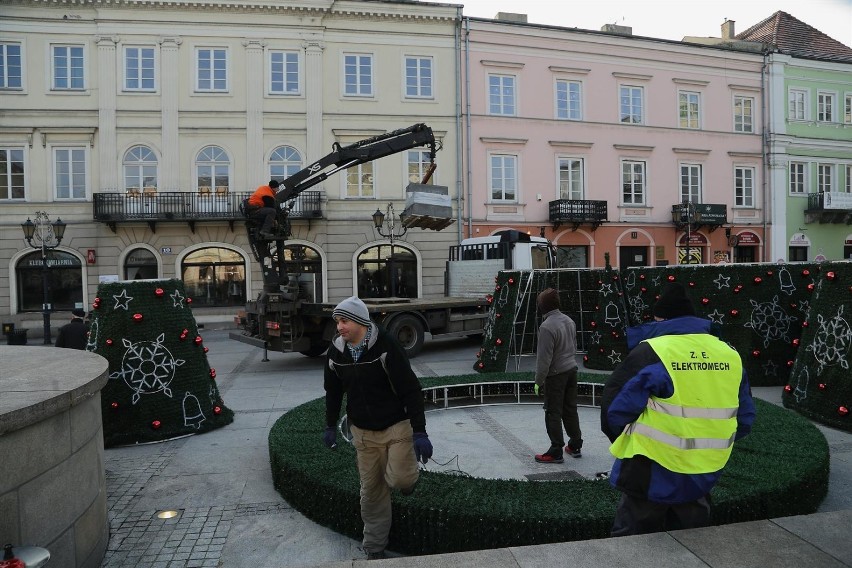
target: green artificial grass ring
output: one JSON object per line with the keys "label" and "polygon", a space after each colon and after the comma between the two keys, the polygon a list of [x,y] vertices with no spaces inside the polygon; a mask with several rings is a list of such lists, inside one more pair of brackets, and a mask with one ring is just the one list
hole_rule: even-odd
{"label": "green artificial grass ring", "polygon": [[[585,479],[541,482],[471,478],[424,470],[414,496],[404,497],[393,493],[393,520],[389,548],[410,555],[445,553],[608,537],[619,495],[606,481]],[[715,525],[815,512],[828,491],[829,447],[821,431],[796,413],[757,399],[757,417],[751,435],[737,443],[722,478],[712,493]],[[269,435],[270,460],[275,489],[296,509],[313,521],[357,540],[363,537],[359,501],[359,485],[354,447],[341,443],[335,452],[324,448],[321,438],[324,422],[324,398],[319,398],[292,409],[277,420]],[[511,372],[422,379],[425,387],[473,382],[516,380]]]}

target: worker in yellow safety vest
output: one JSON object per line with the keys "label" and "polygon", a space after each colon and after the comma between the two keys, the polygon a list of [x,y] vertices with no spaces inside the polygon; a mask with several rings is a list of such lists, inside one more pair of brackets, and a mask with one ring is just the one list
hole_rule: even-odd
{"label": "worker in yellow safety vest", "polygon": [[749,434],[755,415],[755,408],[741,358],[735,350],[710,333],[710,320],[696,317],[693,305],[680,282],[666,283],[652,310],[655,321],[628,329],[627,338],[630,353],[608,379],[602,396],[601,427],[612,443],[610,450],[616,459],[610,474],[610,483],[621,493],[611,534],[619,536],[705,526],[710,522],[710,494],[730,456],[735,441]]}

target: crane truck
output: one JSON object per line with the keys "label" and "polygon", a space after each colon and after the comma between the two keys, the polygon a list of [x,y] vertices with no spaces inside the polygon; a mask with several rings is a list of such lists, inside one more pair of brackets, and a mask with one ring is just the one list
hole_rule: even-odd
{"label": "crane truck", "polygon": [[[256,300],[247,302],[245,309],[234,318],[240,331],[231,332],[230,338],[264,349],[264,360],[268,359],[267,350],[302,353],[307,356],[319,356],[325,352],[336,332],[332,314],[335,304],[310,301],[302,296],[297,280],[287,273],[283,250],[290,233],[289,213],[298,195],[341,170],[417,147],[429,147],[430,162],[421,184],[426,184],[434,171],[437,146],[432,130],[425,123],[411,126],[344,146],[334,143],[331,153],[280,182],[276,195],[276,226],[271,237],[261,235],[257,221],[245,220],[249,244],[255,258],[261,265],[264,285]],[[481,239],[451,248],[447,268],[449,277],[458,272],[449,268],[451,264],[465,262],[466,273],[458,279],[468,279],[476,263],[482,263],[481,271],[487,271],[482,288],[439,298],[376,298],[364,299],[373,320],[387,328],[412,358],[422,349],[427,332],[433,337],[463,337],[482,334],[488,315],[488,294],[493,291],[494,278],[500,268],[524,267],[525,261],[514,259],[514,255],[530,256],[530,247],[514,247],[528,235],[510,231],[514,235],[489,237],[493,243],[489,245]],[[425,228],[444,228],[453,221],[449,218],[436,225],[434,218],[419,226],[415,214],[407,217],[402,213],[403,224]],[[532,265],[528,268],[548,268],[554,265],[549,258]],[[445,283],[445,295],[451,287]]]}

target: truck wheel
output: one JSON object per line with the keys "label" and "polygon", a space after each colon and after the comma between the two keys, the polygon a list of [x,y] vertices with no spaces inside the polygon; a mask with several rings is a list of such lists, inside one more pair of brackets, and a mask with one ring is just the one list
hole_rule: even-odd
{"label": "truck wheel", "polygon": [[409,357],[415,357],[421,350],[425,340],[424,327],[421,321],[413,315],[402,315],[392,320],[388,328],[389,333],[396,339],[405,350]]}
{"label": "truck wheel", "polygon": [[324,354],[330,345],[330,341],[324,340],[318,339],[320,340],[312,340],[311,345],[309,349],[304,351],[300,351],[300,353],[308,357],[318,357]]}

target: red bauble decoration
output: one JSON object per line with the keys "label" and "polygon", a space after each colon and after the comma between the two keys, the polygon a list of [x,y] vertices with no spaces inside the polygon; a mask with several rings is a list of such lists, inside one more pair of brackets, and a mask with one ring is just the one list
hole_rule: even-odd
{"label": "red bauble decoration", "polygon": [[688,285],[690,287],[695,287],[695,282],[689,282]]}
{"label": "red bauble decoration", "polygon": [[835,272],[831,271],[830,271],[826,273],[826,278],[831,281],[833,281],[834,280],[836,276]]}
{"label": "red bauble decoration", "polygon": [[496,345],[502,345],[503,342],[501,338],[497,338],[495,341]]}
{"label": "red bauble decoration", "polygon": [[643,274],[642,274],[639,276],[640,280],[645,280],[646,276]]}
{"label": "red bauble decoration", "polygon": [[802,271],[802,275],[803,277],[807,277],[810,276],[810,271],[806,269]]}
{"label": "red bauble decoration", "polygon": [[773,276],[773,271],[770,270],[766,272],[766,275],[769,277]]}
{"label": "red bauble decoration", "polygon": [[668,277],[667,275],[667,280],[670,282],[674,282],[676,279],[674,275],[669,275]]}
{"label": "red bauble decoration", "polygon": [[193,303],[192,302],[192,298],[190,297],[186,297],[186,302],[189,304]]}
{"label": "red bauble decoration", "polygon": [[737,287],[732,290],[732,291],[734,294],[738,294],[741,290],[741,288]]}
{"label": "red bauble decoration", "polygon": [[209,351],[209,348],[205,346],[203,349],[205,354],[206,353]]}
{"label": "red bauble decoration", "polygon": [[803,326],[801,327],[805,327],[805,328],[809,326],[809,323],[807,321],[803,321],[801,325]]}
{"label": "red bauble decoration", "polygon": [[109,338],[105,340],[105,342],[107,346],[112,346],[114,343],[113,339]]}
{"label": "red bauble decoration", "polygon": [[493,296],[489,294],[489,295],[486,296],[487,303],[488,302],[490,305],[493,301]]}
{"label": "red bauble decoration", "polygon": [[618,337],[618,333],[616,331],[612,331],[611,334],[611,335],[613,338],[617,338]]}
{"label": "red bauble decoration", "polygon": [[153,420],[151,424],[151,428],[155,430],[159,429],[161,426],[161,422],[158,420]]}
{"label": "red bauble decoration", "polygon": [[187,328],[185,328],[180,332],[184,335],[188,335],[189,331]]}
{"label": "red bauble decoration", "polygon": [[485,365],[484,362],[479,362],[478,364],[478,368],[483,369]]}
{"label": "red bauble decoration", "polygon": [[115,401],[113,401],[110,405],[113,410],[117,410],[119,407],[119,403]]}
{"label": "red bauble decoration", "polygon": [[737,317],[739,316],[739,312],[737,309],[734,309],[730,310],[730,315],[733,317]]}
{"label": "red bauble decoration", "polygon": [[753,350],[752,352],[752,356],[756,358],[760,357],[761,352],[758,350]]}
{"label": "red bauble decoration", "polygon": [[838,409],[838,414],[843,417],[847,416],[849,412],[848,408],[845,406],[840,406]]}
{"label": "red bauble decoration", "polygon": [[789,385],[785,385],[784,390],[789,393],[790,392],[792,391],[792,387]]}
{"label": "red bauble decoration", "polygon": [[793,346],[798,347],[800,344],[800,339],[798,338],[794,338],[791,343],[792,343]]}
{"label": "red bauble decoration", "polygon": [[135,322],[141,322],[143,319],[143,315],[140,313],[136,313],[132,316]]}
{"label": "red bauble decoration", "polygon": [[187,334],[181,333],[178,340],[183,341],[187,338]]}
{"label": "red bauble decoration", "polygon": [[701,303],[706,306],[707,305],[710,303],[710,299],[708,298],[702,298]]}
{"label": "red bauble decoration", "polygon": [[599,352],[602,353],[604,353],[604,348],[600,347],[602,348],[599,348]]}
{"label": "red bauble decoration", "polygon": [[618,281],[618,275],[613,275],[612,278],[613,281]]}
{"label": "red bauble decoration", "polygon": [[197,345],[201,345],[203,341],[202,337],[199,335],[194,339],[194,343]]}
{"label": "red bauble decoration", "polygon": [[495,317],[499,319],[500,318],[502,317],[502,313],[497,313],[496,312]]}
{"label": "red bauble decoration", "polygon": [[500,285],[498,285],[495,287],[495,291],[500,291],[501,288]]}
{"label": "red bauble decoration", "polygon": [[509,278],[508,280],[508,284],[511,285],[515,284],[514,283],[514,279],[513,278]]}
{"label": "red bauble decoration", "polygon": [[583,355],[583,360],[584,362],[588,362],[588,359],[589,361],[588,355]]}
{"label": "red bauble decoration", "polygon": [[220,415],[222,411],[222,408],[219,406],[214,406],[213,411],[215,415]]}
{"label": "red bauble decoration", "polygon": [[792,360],[788,360],[786,364],[788,368],[790,368],[794,365],[794,361]]}
{"label": "red bauble decoration", "polygon": [[822,391],[826,390],[827,386],[826,383],[819,383],[818,388]]}
{"label": "red bauble decoration", "polygon": [[216,370],[213,368],[211,368],[209,373],[210,377],[215,379],[216,377]]}
{"label": "red bauble decoration", "polygon": [[807,288],[809,292],[813,292],[814,288],[815,290],[815,285],[812,283],[811,283],[807,285]]}
{"label": "red bauble decoration", "polygon": [[754,284],[758,285],[762,283],[762,278],[758,276],[759,277],[755,277],[753,281],[754,281]]}
{"label": "red bauble decoration", "polygon": [[597,326],[597,322],[593,321],[591,321],[590,324],[591,327],[595,327]]}
{"label": "red bauble decoration", "polygon": [[644,287],[643,287],[640,289],[642,293],[646,293],[647,291],[648,290]]}
{"label": "red bauble decoration", "polygon": [[155,295],[158,297],[163,297],[165,293],[165,291],[161,288],[159,287],[155,289]]}

